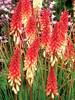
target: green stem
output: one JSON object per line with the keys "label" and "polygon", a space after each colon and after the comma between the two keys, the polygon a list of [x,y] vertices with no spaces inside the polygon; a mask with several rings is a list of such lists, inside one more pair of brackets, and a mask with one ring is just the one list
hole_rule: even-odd
{"label": "green stem", "polygon": [[15,95],[15,100],[19,100],[17,98],[17,94],[13,94]]}
{"label": "green stem", "polygon": [[30,89],[30,100],[32,100],[32,86]]}

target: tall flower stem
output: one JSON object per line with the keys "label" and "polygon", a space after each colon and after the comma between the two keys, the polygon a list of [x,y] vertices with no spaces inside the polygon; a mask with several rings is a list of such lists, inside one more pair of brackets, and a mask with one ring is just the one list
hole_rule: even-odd
{"label": "tall flower stem", "polygon": [[32,87],[30,87],[30,100],[32,100]]}
{"label": "tall flower stem", "polygon": [[17,98],[17,94],[14,94],[15,98],[15,100],[19,100]]}

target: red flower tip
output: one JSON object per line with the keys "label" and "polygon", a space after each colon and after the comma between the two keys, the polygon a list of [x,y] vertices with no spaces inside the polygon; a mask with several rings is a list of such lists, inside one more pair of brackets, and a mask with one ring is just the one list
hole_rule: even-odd
{"label": "red flower tip", "polygon": [[19,0],[18,4],[17,5],[15,11],[14,9],[14,14],[12,15],[11,24],[10,25],[11,29],[10,30],[12,31],[16,29],[18,30],[19,28],[19,31],[22,27],[22,24],[25,24],[26,25],[28,18],[32,13],[31,3],[30,0]]}
{"label": "red flower tip", "polygon": [[29,43],[32,43],[37,35],[36,32],[37,34],[36,29],[37,31],[36,24],[36,19],[34,15],[31,15],[29,18],[29,19],[26,26],[26,37],[28,41],[29,39]]}
{"label": "red flower tip", "polygon": [[27,16],[27,18],[30,14],[31,15],[32,8],[31,4],[32,5],[30,0],[20,0],[21,2],[22,10],[21,14],[24,16],[22,17]]}
{"label": "red flower tip", "polygon": [[21,9],[21,2],[18,2],[17,6],[16,7],[12,16],[10,26],[10,30],[11,32],[17,30],[15,29],[19,30],[18,29],[20,30],[22,26],[22,22]]}
{"label": "red flower tip", "polygon": [[41,11],[40,21],[42,25],[42,28],[49,27],[50,25],[50,13],[49,9],[45,9],[45,8],[42,10]]}
{"label": "red flower tip", "polygon": [[16,95],[19,90],[19,86],[21,85],[21,80],[20,67],[20,50],[17,46],[14,51],[14,53],[11,58],[8,71],[8,81],[10,85],[11,87],[12,85],[12,89]]}
{"label": "red flower tip", "polygon": [[48,42],[48,40],[51,34],[51,30],[50,21],[50,13],[49,9],[45,9],[45,7],[41,12],[40,20],[41,28],[41,34],[42,32],[41,39],[41,44],[42,46],[46,46]]}
{"label": "red flower tip", "polygon": [[50,70],[49,75],[47,81],[46,90],[46,94],[47,96],[51,94],[53,99],[54,97],[54,95],[58,95],[58,89],[56,76],[54,72],[54,67],[50,67]]}
{"label": "red flower tip", "polygon": [[68,12],[66,11],[64,11],[60,18],[60,22],[62,34],[62,36],[66,35],[66,34],[68,30]]}
{"label": "red flower tip", "polygon": [[72,58],[74,61],[75,53],[75,52],[73,44],[70,38],[68,37],[67,45],[66,48],[64,56],[65,61],[66,60]]}

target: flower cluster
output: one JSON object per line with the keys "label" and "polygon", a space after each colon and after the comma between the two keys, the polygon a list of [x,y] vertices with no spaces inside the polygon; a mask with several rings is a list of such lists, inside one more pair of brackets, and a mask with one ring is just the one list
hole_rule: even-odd
{"label": "flower cluster", "polygon": [[[17,45],[21,44],[21,40],[20,42],[21,38],[21,37],[24,38],[21,36],[22,35],[23,29],[24,28],[25,28],[26,25],[29,18],[32,13],[31,11],[32,11],[31,3],[30,0],[19,0],[19,2],[18,2],[13,14],[11,19],[10,28],[10,34],[13,34],[14,40],[14,41]],[[23,27],[23,26],[24,26],[25,27]]]}
{"label": "flower cluster", "polygon": [[[9,67],[8,81],[13,88],[12,88],[15,94],[17,94],[17,92],[19,89],[19,85],[21,85],[21,81],[20,76],[21,78],[20,69],[20,56],[21,44],[23,44],[22,39],[22,38],[26,41],[24,41],[27,45],[26,53],[24,63],[24,70],[26,74],[26,79],[31,87],[34,81],[35,72],[37,69],[37,62],[40,48],[45,49],[46,56],[44,57],[49,58],[50,58],[50,60],[49,64],[51,65],[49,74],[47,82],[46,90],[46,94],[48,95],[51,94],[53,99],[54,97],[54,95],[58,95],[58,89],[56,76],[54,72],[55,65],[58,60],[63,58],[63,56],[65,60],[69,58],[74,58],[73,55],[75,54],[73,45],[70,39],[69,37],[68,39],[68,33],[67,35],[68,29],[68,12],[65,10],[61,16],[59,21],[54,25],[54,27],[52,26],[51,19],[51,13],[49,8],[43,8],[41,7],[42,3],[42,0],[33,0],[33,2],[32,2],[29,0],[19,0],[19,1],[16,7],[13,15],[11,20],[10,27],[11,33],[14,37],[15,44],[16,48],[12,57],[11,58],[10,62]],[[25,35],[25,38],[21,36],[24,35]],[[38,26],[39,23],[39,28]],[[40,35],[38,34],[41,33]],[[39,14],[38,12],[39,10]],[[70,49],[71,47],[71,51]]]}
{"label": "flower cluster", "polygon": [[63,56],[65,52],[65,50],[67,43],[67,38],[68,24],[68,15],[67,11],[64,11],[60,18],[60,21],[55,24],[53,29],[51,30],[53,30],[50,38],[48,42],[47,49],[46,48],[47,55],[49,55],[51,59],[50,62],[51,60],[52,65],[56,64],[54,63],[58,61],[57,60],[58,57],[62,59]]}

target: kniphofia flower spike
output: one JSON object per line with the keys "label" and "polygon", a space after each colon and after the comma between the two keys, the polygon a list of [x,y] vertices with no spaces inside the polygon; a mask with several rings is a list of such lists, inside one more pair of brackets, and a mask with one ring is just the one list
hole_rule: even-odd
{"label": "kniphofia flower spike", "polygon": [[10,24],[10,28],[11,34],[18,30],[18,31],[21,30],[22,25],[22,21],[21,10],[21,4],[20,0],[17,4],[17,5],[12,16]]}
{"label": "kniphofia flower spike", "polygon": [[46,90],[46,94],[47,96],[51,94],[52,98],[54,98],[54,95],[58,95],[58,91],[57,80],[54,70],[54,67],[52,66],[51,65],[50,70],[47,81]]}
{"label": "kniphofia flower spike", "polygon": [[20,42],[21,38],[20,40],[22,33],[23,35],[22,31],[23,33],[23,28],[25,28],[29,18],[31,16],[32,12],[31,1],[29,0],[19,0],[19,2],[18,2],[13,14],[11,19],[10,28],[10,32],[11,30],[10,34],[15,34],[13,35],[14,37],[14,42],[15,40],[16,44],[19,44],[21,41]]}
{"label": "kniphofia flower spike", "polygon": [[39,49],[39,46],[40,42],[38,38],[36,39],[35,40],[30,46],[31,47],[28,47],[25,58],[24,64],[25,68],[24,66],[24,71],[26,71],[26,78],[30,86],[32,86],[34,79],[35,72],[37,69],[37,61]]}
{"label": "kniphofia flower spike", "polygon": [[57,60],[57,58],[61,58],[61,60],[65,52],[65,50],[67,43],[67,38],[68,24],[68,15],[67,11],[64,11],[60,18],[60,21],[55,24],[52,34],[48,42],[48,44],[46,50],[47,55],[49,55],[51,59],[52,67],[54,65]]}
{"label": "kniphofia flower spike", "polygon": [[12,88],[12,89],[16,95],[19,90],[19,86],[21,85],[21,79],[20,66],[20,50],[17,46],[14,50],[14,52],[12,56],[9,64],[8,73],[8,81],[9,83]]}

